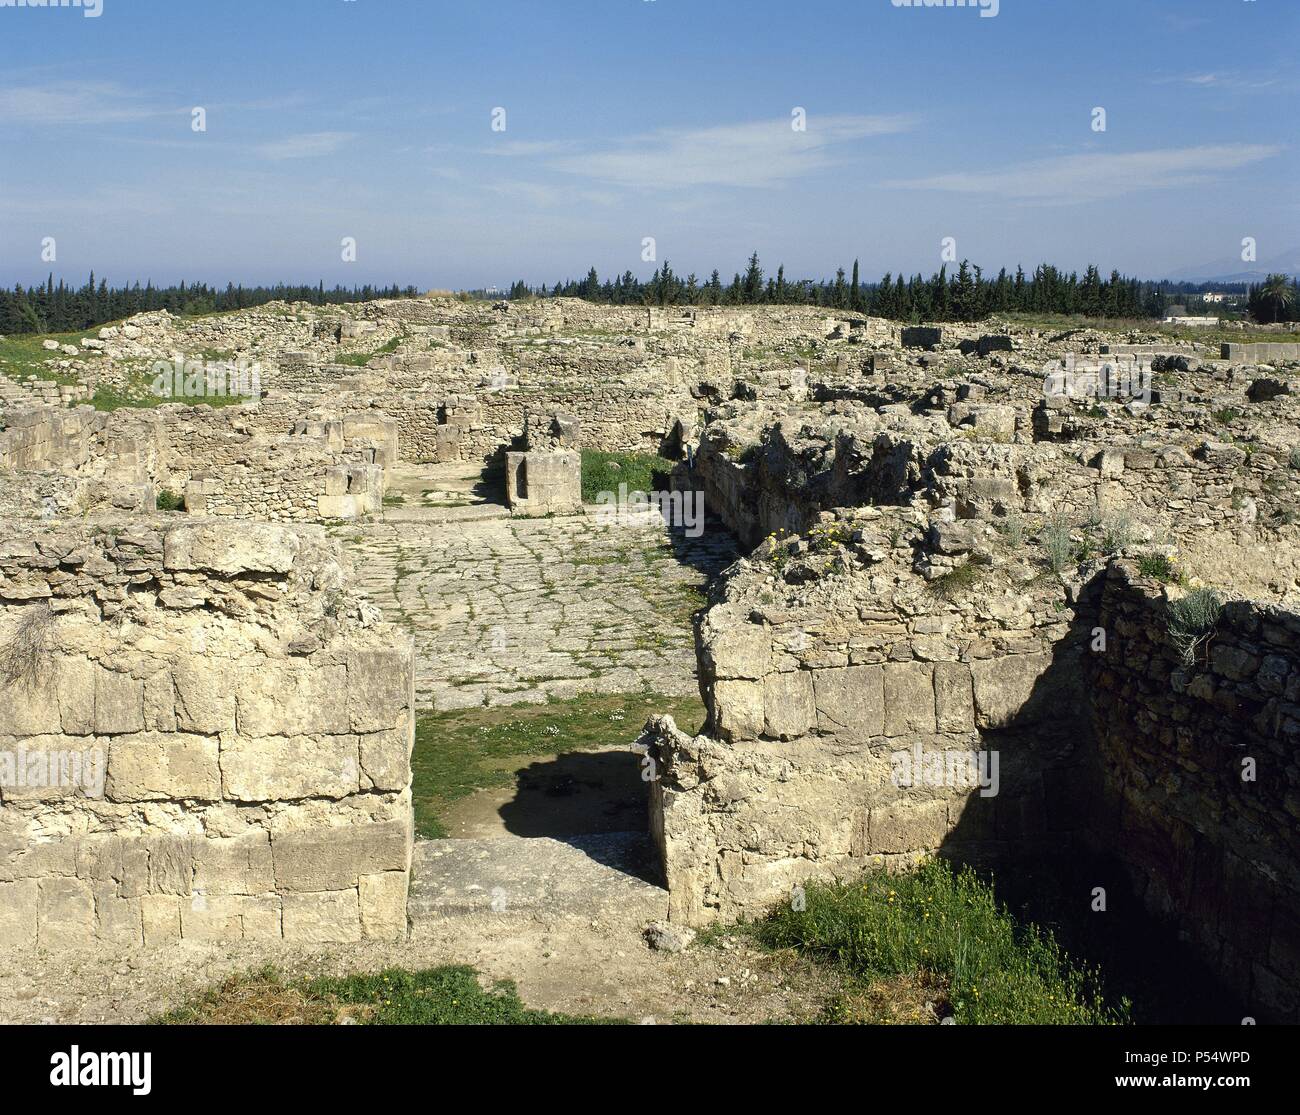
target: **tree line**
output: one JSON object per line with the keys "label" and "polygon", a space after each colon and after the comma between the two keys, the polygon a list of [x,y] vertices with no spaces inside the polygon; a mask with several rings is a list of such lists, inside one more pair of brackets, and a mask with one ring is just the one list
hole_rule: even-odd
{"label": "tree line", "polygon": [[97,283],[93,271],[86,284],[77,289],[61,280],[56,284],[52,274],[45,284],[28,287],[16,284],[12,290],[0,289],[0,335],[27,333],[60,333],[81,331],[139,313],[164,309],[176,315],[195,315],[236,310],[263,305],[272,301],[305,302],[315,305],[335,305],[418,296],[415,286],[325,288],[323,283],[308,285],[243,286],[230,283],[224,290],[201,283],[157,287],[152,284],[110,287],[106,279]]}
{"label": "tree line", "polygon": [[[807,305],[847,310],[902,321],[977,321],[991,314],[1022,312],[1114,318],[1160,318],[1175,304],[1200,309],[1200,296],[1211,284],[1157,282],[1123,276],[1115,270],[1106,278],[1091,264],[1081,276],[1043,263],[1028,274],[1019,266],[1012,275],[1004,267],[992,278],[965,259],[950,273],[946,264],[929,277],[888,273],[877,283],[862,282],[859,262],[855,260],[850,273],[840,267],[833,280],[788,279],[783,265],[769,276],[755,251],[743,273],[737,271],[728,284],[716,269],[703,282],[695,273],[679,276],[665,260],[649,280],[638,279],[630,272],[602,281],[593,267],[584,279],[558,281],[554,286],[533,288],[521,280],[511,286],[508,298],[573,297],[615,305]],[[1244,284],[1225,284],[1215,289],[1245,295]]]}

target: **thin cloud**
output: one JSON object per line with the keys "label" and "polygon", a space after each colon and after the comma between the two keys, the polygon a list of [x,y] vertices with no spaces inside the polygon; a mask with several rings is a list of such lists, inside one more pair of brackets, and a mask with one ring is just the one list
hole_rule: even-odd
{"label": "thin cloud", "polygon": [[336,152],[354,137],[356,133],[344,132],[317,132],[294,135],[259,145],[256,150],[261,157],[272,160],[283,160],[322,157]]}
{"label": "thin cloud", "polygon": [[106,82],[60,82],[0,88],[0,122],[11,125],[53,126],[58,125],[96,125],[131,122],[173,114],[181,110],[146,103],[117,84]]}
{"label": "thin cloud", "polygon": [[1175,84],[1205,89],[1217,89],[1248,92],[1275,89],[1282,83],[1279,77],[1244,76],[1236,73],[1218,71],[1160,77],[1152,80],[1152,84],[1162,85]]}
{"label": "thin cloud", "polygon": [[1114,198],[1138,191],[1178,187],[1205,182],[1220,172],[1234,170],[1275,156],[1284,149],[1277,145],[1227,144],[1115,154],[1085,153],[1027,162],[991,171],[962,171],[909,180],[896,180],[883,183],[886,187],[994,195],[1011,199],[1063,204]]}
{"label": "thin cloud", "polygon": [[697,129],[662,129],[605,145],[581,147],[568,143],[524,143],[501,147],[496,153],[526,157],[545,156],[546,168],[621,187],[645,189],[667,189],[705,186],[764,187],[811,175],[838,164],[852,144],[873,137],[909,131],[916,122],[909,116],[812,115],[808,116],[806,130],[795,130],[791,120],[779,119]]}

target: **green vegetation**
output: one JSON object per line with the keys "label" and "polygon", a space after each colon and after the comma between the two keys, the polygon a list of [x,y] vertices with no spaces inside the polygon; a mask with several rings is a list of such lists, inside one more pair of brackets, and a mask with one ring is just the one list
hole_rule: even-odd
{"label": "green vegetation", "polygon": [[1183,583],[1185,577],[1183,573],[1177,569],[1173,559],[1165,554],[1157,553],[1148,553],[1140,556],[1138,560],[1138,568],[1141,575],[1155,579],[1167,584],[1172,583]]}
{"label": "green vegetation", "polygon": [[386,493],[383,498],[383,507],[401,507],[405,505],[406,501],[405,497],[401,492],[395,493]]}
{"label": "green vegetation", "polygon": [[1040,536],[1046,555],[1049,567],[1053,573],[1061,573],[1069,566],[1074,555],[1074,545],[1072,541],[1070,524],[1061,516],[1055,516],[1043,526]]}
{"label": "green vegetation", "polygon": [[753,928],[759,940],[770,948],[792,948],[816,960],[838,967],[850,983],[828,1009],[828,1022],[877,1022],[866,1006],[874,1000],[870,990],[884,983],[907,979],[925,988],[941,1015],[950,1015],[960,1024],[1126,1024],[1129,1020],[1129,1002],[1107,1003],[1102,995],[1100,973],[1072,962],[1049,932],[1032,923],[1018,923],[994,895],[992,887],[966,868],[956,873],[943,861],[931,861],[905,875],[871,874],[852,884],[809,884],[801,911],[783,906]]}
{"label": "green vegetation", "polygon": [[163,488],[156,495],[156,509],[162,511],[177,511],[184,508],[184,496]]}
{"label": "green vegetation", "polygon": [[973,563],[969,561],[929,582],[927,587],[938,597],[947,601],[953,601],[963,596],[980,581],[980,569]]}
{"label": "green vegetation", "polygon": [[362,368],[366,367],[370,360],[378,356],[385,355],[396,351],[407,335],[401,334],[375,349],[368,352],[344,354],[335,358],[335,363],[353,367]]}
{"label": "green vegetation", "polygon": [[1300,470],[1300,446],[1291,450],[1288,459],[1288,464],[1291,469]]}
{"label": "green vegetation", "polygon": [[638,491],[648,493],[655,491],[666,491],[668,487],[668,474],[676,462],[651,454],[641,453],[607,452],[583,448],[581,452],[582,482],[582,498],[585,503],[594,503],[601,492],[618,493],[620,484],[626,484],[628,493]]}
{"label": "green vegetation", "polygon": [[1209,588],[1197,588],[1180,599],[1169,602],[1167,609],[1167,630],[1172,644],[1178,651],[1185,665],[1190,666],[1194,664],[1198,653],[1213,637],[1222,609],[1222,601],[1215,591]]}
{"label": "green vegetation", "polygon": [[698,699],[637,695],[586,696],[536,705],[452,710],[422,714],[417,721],[415,746],[412,758],[414,808],[417,834],[430,839],[448,835],[441,816],[448,805],[479,790],[512,784],[517,767],[529,759],[624,744],[630,746],[650,714],[672,714],[684,731],[695,732],[703,725],[704,711]]}
{"label": "green vegetation", "polygon": [[1227,425],[1242,416],[1242,413],[1238,408],[1228,407],[1212,411],[1212,416],[1215,421],[1222,425]]}
{"label": "green vegetation", "polygon": [[53,340],[62,345],[66,344],[79,346],[85,334],[81,332],[60,334],[33,334],[5,335],[0,341],[0,372],[11,378],[20,379],[30,376],[49,381],[70,385],[78,382],[76,375],[49,367],[48,362],[54,360],[85,360],[84,356],[68,357],[56,351],[47,350],[43,346],[44,340]]}
{"label": "green vegetation", "polygon": [[533,1025],[610,1024],[618,1020],[565,1015],[527,1008],[519,998],[513,982],[499,981],[484,990],[473,968],[452,965],[420,970],[388,969],[377,974],[356,974],[341,978],[325,977],[307,981],[288,981],[273,968],[229,978],[193,1001],[151,1021],[163,1025],[328,1025],[346,1023],[361,1025]]}

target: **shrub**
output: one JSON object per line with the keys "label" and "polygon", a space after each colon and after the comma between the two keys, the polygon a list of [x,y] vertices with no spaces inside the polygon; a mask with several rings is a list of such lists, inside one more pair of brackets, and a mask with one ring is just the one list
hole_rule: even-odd
{"label": "shrub", "polygon": [[1134,537],[1134,524],[1131,516],[1126,512],[1117,512],[1106,517],[1101,521],[1102,535],[1101,549],[1108,555],[1117,553],[1133,543]]}
{"label": "shrub", "polygon": [[156,500],[156,509],[169,512],[181,510],[184,504],[184,497],[164,488],[157,493]]}
{"label": "shrub", "polygon": [[1069,523],[1061,516],[1054,516],[1044,527],[1041,533],[1041,537],[1050,569],[1055,573],[1060,573],[1070,564],[1074,551],[1071,539],[1071,529]]}
{"label": "shrub", "polygon": [[1293,469],[1300,470],[1300,446],[1291,450],[1288,460],[1289,467]]}
{"label": "shrub", "polygon": [[30,688],[38,684],[43,669],[52,659],[52,635],[55,617],[47,602],[26,609],[11,637],[0,648],[0,686],[6,687],[21,683]]}
{"label": "shrub", "polygon": [[1176,568],[1172,559],[1163,554],[1157,553],[1142,554],[1138,560],[1139,572],[1145,577],[1150,577],[1165,583],[1174,583],[1181,582],[1182,576]]}
{"label": "shrub", "polygon": [[1185,665],[1190,666],[1195,662],[1197,653],[1212,637],[1222,610],[1222,603],[1216,592],[1208,588],[1200,588],[1190,592],[1179,600],[1171,601],[1167,608],[1167,629],[1171,642],[1178,651]]}

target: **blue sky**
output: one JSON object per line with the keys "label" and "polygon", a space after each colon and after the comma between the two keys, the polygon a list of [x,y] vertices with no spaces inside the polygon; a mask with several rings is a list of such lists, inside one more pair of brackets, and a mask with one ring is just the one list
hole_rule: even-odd
{"label": "blue sky", "polygon": [[[111,280],[409,282],[427,288],[551,281],[586,271],[649,273],[643,238],[681,274],[719,267],[727,278],[756,247],[770,271],[783,261],[789,277],[827,274],[859,257],[865,277],[938,268],[942,238],[988,270],[1046,259],[1074,269],[1090,263],[1146,276],[1241,270],[1241,239],[1255,237],[1261,264],[1300,254],[1300,201],[1296,126],[1300,89],[1300,2],[1286,0],[999,0],[996,11],[896,8],[890,0],[282,0],[106,0],[97,19],[75,9],[10,8],[0,1],[0,282],[41,280],[49,270],[79,280],[91,269]],[[56,238],[57,263],[41,261],[42,238]],[[356,262],[341,260],[342,238],[356,238]],[[193,108],[206,109],[206,132],[192,130]],[[1106,109],[1106,131],[1093,131],[1095,107]],[[505,108],[505,131],[493,131],[493,109]],[[795,108],[806,110],[806,131],[791,127]]]}

